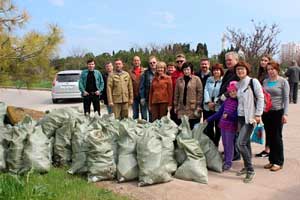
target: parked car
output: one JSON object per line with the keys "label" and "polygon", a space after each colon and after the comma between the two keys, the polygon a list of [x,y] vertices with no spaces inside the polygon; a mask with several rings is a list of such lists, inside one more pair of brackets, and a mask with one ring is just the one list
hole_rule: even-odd
{"label": "parked car", "polygon": [[59,100],[68,99],[80,99],[82,98],[81,93],[79,89],[79,81],[81,73],[81,70],[68,70],[64,71],[61,71],[57,73],[54,79],[52,89],[52,102],[56,104]]}

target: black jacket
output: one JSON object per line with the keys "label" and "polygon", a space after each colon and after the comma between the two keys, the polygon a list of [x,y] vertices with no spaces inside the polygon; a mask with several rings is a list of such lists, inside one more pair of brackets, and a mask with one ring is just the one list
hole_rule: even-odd
{"label": "black jacket", "polygon": [[226,97],[227,95],[227,87],[231,81],[239,81],[239,79],[235,72],[233,71],[235,70],[227,70],[223,77],[222,82],[219,93],[219,98],[223,93]]}
{"label": "black jacket", "polygon": [[107,83],[108,73],[104,73],[106,74],[103,74],[104,85],[104,89],[103,90],[100,97],[100,100],[103,100],[105,105],[108,105],[107,94]]}

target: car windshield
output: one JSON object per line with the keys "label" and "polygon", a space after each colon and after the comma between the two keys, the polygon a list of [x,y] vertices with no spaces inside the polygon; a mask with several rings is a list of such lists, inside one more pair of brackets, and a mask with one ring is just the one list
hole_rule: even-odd
{"label": "car windshield", "polygon": [[60,82],[77,82],[79,80],[80,76],[80,74],[76,73],[74,74],[58,74],[57,77],[57,81]]}

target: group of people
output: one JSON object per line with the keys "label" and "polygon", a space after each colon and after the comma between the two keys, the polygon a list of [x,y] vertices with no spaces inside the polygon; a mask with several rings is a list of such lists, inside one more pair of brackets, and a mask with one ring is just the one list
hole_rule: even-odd
{"label": "group of people", "polygon": [[[142,119],[152,122],[168,114],[173,121],[179,125],[181,121],[181,117],[185,115],[189,117],[189,123],[191,130],[200,120],[203,112],[203,120],[207,125],[205,132],[218,148],[221,137],[224,149],[224,160],[223,171],[230,170],[233,160],[243,159],[244,167],[237,173],[238,177],[245,174],[244,183],[251,182],[255,174],[252,162],[252,154],[250,142],[251,133],[257,124],[264,123],[266,139],[265,151],[255,156],[269,156],[269,162],[263,167],[275,172],[282,169],[284,162],[282,132],[283,124],[287,123],[287,117],[289,101],[289,84],[286,79],[281,76],[279,64],[272,60],[270,56],[266,55],[261,58],[258,77],[254,78],[250,77],[251,67],[247,62],[239,60],[239,55],[235,52],[228,52],[225,56],[227,70],[224,72],[223,64],[217,63],[210,67],[210,61],[206,58],[200,59],[200,69],[194,71],[194,65],[186,60],[185,55],[181,54],[176,56],[176,63],[166,63],[158,60],[154,55],[149,58],[149,67],[145,70],[141,65],[141,59],[135,55],[132,62],[133,67],[129,72],[123,71],[123,63],[121,59],[116,59],[114,63],[108,62],[105,66],[106,73],[102,77],[100,72],[95,69],[95,61],[91,59],[87,61],[88,68],[82,72],[79,84],[83,98],[84,110],[85,114],[90,114],[90,106],[93,102],[94,110],[100,114],[99,99],[103,100],[107,108],[108,113],[114,113],[116,119],[128,118],[129,106],[132,106],[133,118],[138,119],[140,115]],[[268,112],[264,112],[264,92],[270,93],[273,107]]]}

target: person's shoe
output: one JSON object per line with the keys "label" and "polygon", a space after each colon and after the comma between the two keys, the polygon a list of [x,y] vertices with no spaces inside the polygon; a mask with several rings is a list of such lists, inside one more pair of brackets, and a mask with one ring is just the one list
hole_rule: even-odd
{"label": "person's shoe", "polygon": [[282,169],[282,166],[274,164],[270,169],[270,171],[275,172]]}
{"label": "person's shoe", "polygon": [[267,163],[269,164],[264,165],[264,169],[271,169],[273,165],[272,163]]}
{"label": "person's shoe", "polygon": [[255,154],[255,157],[268,157],[269,156],[269,152],[268,154],[264,149],[263,151],[257,154]]}
{"label": "person's shoe", "polygon": [[246,174],[246,176],[243,181],[244,183],[248,183],[252,182],[253,179],[255,175],[255,172],[253,171],[248,171]]}
{"label": "person's shoe", "polygon": [[236,173],[236,176],[241,176],[247,173],[247,172],[246,168],[242,168],[241,170]]}
{"label": "person's shoe", "polygon": [[231,166],[227,165],[224,164],[222,168],[224,172],[225,171],[232,169],[231,168]]}

